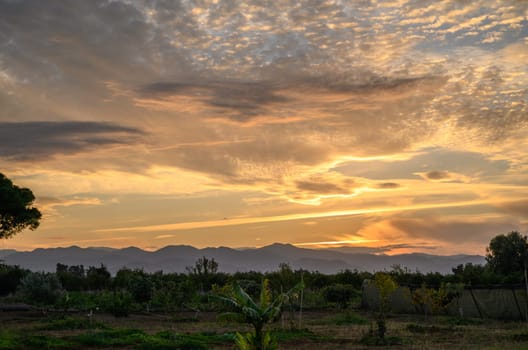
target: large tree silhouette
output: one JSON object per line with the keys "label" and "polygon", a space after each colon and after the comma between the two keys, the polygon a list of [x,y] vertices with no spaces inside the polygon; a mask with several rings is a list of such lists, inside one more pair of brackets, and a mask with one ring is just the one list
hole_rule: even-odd
{"label": "large tree silhouette", "polygon": [[36,208],[32,206],[35,198],[31,190],[27,188],[21,188],[13,184],[14,183],[0,172],[0,239],[5,238],[9,238],[26,228],[33,230],[39,226],[41,215],[40,211]]}
{"label": "large tree silhouette", "polygon": [[522,235],[517,231],[513,231],[506,235],[502,234],[495,237],[491,240],[489,245],[486,249],[486,259],[491,269],[495,272],[506,275],[517,272],[522,272],[526,267],[528,256],[528,241],[527,237]]}

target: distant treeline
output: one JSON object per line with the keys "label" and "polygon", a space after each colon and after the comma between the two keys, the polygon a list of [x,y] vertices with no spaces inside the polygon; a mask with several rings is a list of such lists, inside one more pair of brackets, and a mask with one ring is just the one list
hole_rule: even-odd
{"label": "distant treeline", "polygon": [[[335,274],[324,274],[316,271],[294,270],[287,264],[280,264],[276,271],[263,273],[254,271],[229,274],[218,271],[218,265],[215,260],[204,257],[197,260],[194,266],[189,266],[186,273],[147,273],[140,269],[121,268],[113,277],[104,265],[98,267],[90,266],[57,264],[55,273],[34,272],[14,266],[0,264],[0,294],[5,302],[23,302],[41,306],[45,305],[57,308],[83,310],[100,309],[124,316],[133,311],[157,310],[165,312],[187,310],[204,310],[216,307],[211,302],[211,296],[229,293],[229,288],[235,281],[251,295],[258,295],[263,278],[267,279],[272,292],[277,294],[290,289],[302,280],[305,287],[303,293],[303,308],[328,308],[332,307],[345,308],[352,303],[359,303],[361,289],[365,280],[373,279],[374,274],[355,270],[345,270]],[[521,271],[505,274],[494,272],[489,265],[474,265],[469,263],[453,268],[450,274],[414,272],[396,265],[387,272],[400,286],[438,288],[447,284],[455,284],[467,286],[488,286],[500,284],[518,284],[524,281]]]}

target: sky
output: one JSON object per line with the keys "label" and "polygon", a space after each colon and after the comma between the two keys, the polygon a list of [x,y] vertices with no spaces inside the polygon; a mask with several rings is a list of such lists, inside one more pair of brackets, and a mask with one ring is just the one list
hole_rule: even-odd
{"label": "sky", "polygon": [[39,228],[0,242],[3,249],[31,250],[40,247],[79,246],[138,247],[152,251],[168,245],[258,247],[277,242],[308,248],[352,246],[359,252],[389,253],[484,254],[491,237],[513,231],[528,232],[528,1],[327,0],[168,0],[164,1],[0,0],[0,172],[20,186],[30,188],[37,198],[35,204],[44,214]]}

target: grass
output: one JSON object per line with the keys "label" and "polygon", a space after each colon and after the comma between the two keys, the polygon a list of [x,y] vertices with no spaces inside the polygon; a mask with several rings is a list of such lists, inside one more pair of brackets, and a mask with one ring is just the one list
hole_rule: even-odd
{"label": "grass", "polygon": [[299,340],[323,341],[332,339],[331,337],[317,334],[310,330],[305,328],[306,329],[282,330],[278,329],[271,332],[273,336],[275,336],[278,342],[289,342]]}
{"label": "grass", "polygon": [[3,330],[0,334],[0,349],[4,350],[21,349],[72,349],[72,344],[67,340],[51,336],[44,335],[30,334],[26,332],[7,330]]}
{"label": "grass", "polygon": [[[199,321],[181,322],[178,317],[173,320],[165,315],[133,315],[126,319],[117,319],[109,315],[97,314],[97,322],[92,322],[83,314],[54,317],[47,317],[40,314],[0,314],[0,350],[45,349],[67,350],[72,349],[133,349],[148,350],[183,349],[234,349],[234,335],[237,331],[242,332],[251,331],[250,327],[237,323],[217,322],[215,313],[204,313]],[[394,349],[448,349],[452,350],[473,349],[495,350],[500,349],[528,350],[528,324],[519,322],[507,322],[487,320],[450,319],[446,317],[430,317],[426,324],[419,315],[394,315],[388,318],[386,339],[382,342],[370,332],[371,324],[369,314],[360,311],[340,313],[313,311],[304,314],[304,329],[286,330],[280,328],[280,321],[269,327],[282,349],[328,350],[333,349],[364,349],[373,346],[388,346]]]}
{"label": "grass", "polygon": [[408,330],[413,333],[423,333],[421,334],[428,333],[426,334],[435,333],[453,333],[458,330],[457,329],[456,327],[450,326],[427,325],[422,325],[413,323],[407,325],[407,330]]}
{"label": "grass", "polygon": [[370,321],[354,312],[350,311],[344,311],[346,312],[336,314],[321,320],[317,320],[316,323],[318,324],[335,325],[339,326],[348,325],[368,325]]}
{"label": "grass", "polygon": [[59,318],[51,318],[47,320],[41,325],[34,328],[37,330],[50,330],[48,331],[57,330],[74,330],[97,329],[105,329],[109,328],[103,323],[98,321],[91,320],[87,318],[71,317],[63,317]]}
{"label": "grass", "polygon": [[452,317],[448,317],[443,321],[447,324],[455,326],[467,326],[478,325],[482,325],[486,322],[484,320],[476,318],[470,318]]}
{"label": "grass", "polygon": [[209,344],[233,344],[234,334],[222,334],[224,335],[203,333],[195,334],[180,334],[169,331],[165,331],[150,335],[139,329],[125,329],[110,329],[95,331],[90,331],[75,335],[59,336],[47,334],[30,334],[26,332],[18,331],[2,331],[0,334],[0,349],[4,350],[27,349],[71,349],[94,348],[100,349],[129,348],[149,350],[179,349],[184,350],[204,350],[209,349]]}
{"label": "grass", "polygon": [[144,331],[137,329],[111,329],[101,331],[85,333],[69,337],[72,342],[76,344],[92,347],[102,348],[113,347],[120,347],[130,345],[137,345],[145,342],[149,336]]}
{"label": "grass", "polygon": [[0,333],[0,349],[12,349],[16,347],[18,339],[17,338],[16,333],[15,335],[12,331],[6,330],[1,330]]}
{"label": "grass", "polygon": [[340,314],[336,316],[332,319],[331,320],[334,324],[339,325],[364,325],[369,324],[369,321],[355,313],[349,311],[342,314]]}

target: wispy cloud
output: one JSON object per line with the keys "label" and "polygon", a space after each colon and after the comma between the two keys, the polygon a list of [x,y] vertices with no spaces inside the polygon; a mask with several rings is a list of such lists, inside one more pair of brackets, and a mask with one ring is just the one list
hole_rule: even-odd
{"label": "wispy cloud", "polygon": [[[525,197],[528,140],[527,1],[460,1],[278,1],[274,2],[217,0],[155,2],[149,1],[77,0],[49,3],[24,0],[0,2],[0,160],[3,172],[36,191],[38,197],[78,199],[102,198],[98,206],[113,211],[118,203],[131,222],[144,222],[146,227],[169,231],[173,226],[159,226],[159,222],[180,222],[175,229],[199,227],[232,227],[262,220],[262,224],[308,218],[311,210],[320,216],[404,210],[409,213],[421,205],[438,209],[438,215],[452,215],[448,204],[472,200],[493,204],[473,209],[485,216],[495,212],[517,224],[524,213],[519,207]],[[67,201],[53,206],[73,226],[88,234],[98,227],[88,225],[87,216],[107,217],[87,204],[81,212]],[[311,239],[295,241],[333,241],[338,227],[328,226]],[[141,219],[131,200],[143,197],[146,217]],[[394,233],[400,229],[382,220],[380,225]],[[164,206],[152,199],[157,196],[166,196]],[[40,230],[62,230],[51,223]],[[117,225],[126,230],[125,217]],[[227,215],[233,219],[217,220]]]}
{"label": "wispy cloud", "polygon": [[484,204],[489,204],[489,201],[483,200],[472,201],[434,204],[412,205],[396,207],[378,208],[363,209],[305,213],[265,217],[225,218],[222,220],[195,222],[185,222],[170,224],[155,225],[99,229],[95,232],[150,232],[173,231],[203,228],[233,226],[257,223],[265,223],[298,220],[345,216],[372,214],[389,212],[412,211],[439,208],[446,208],[470,206],[474,206]]}

